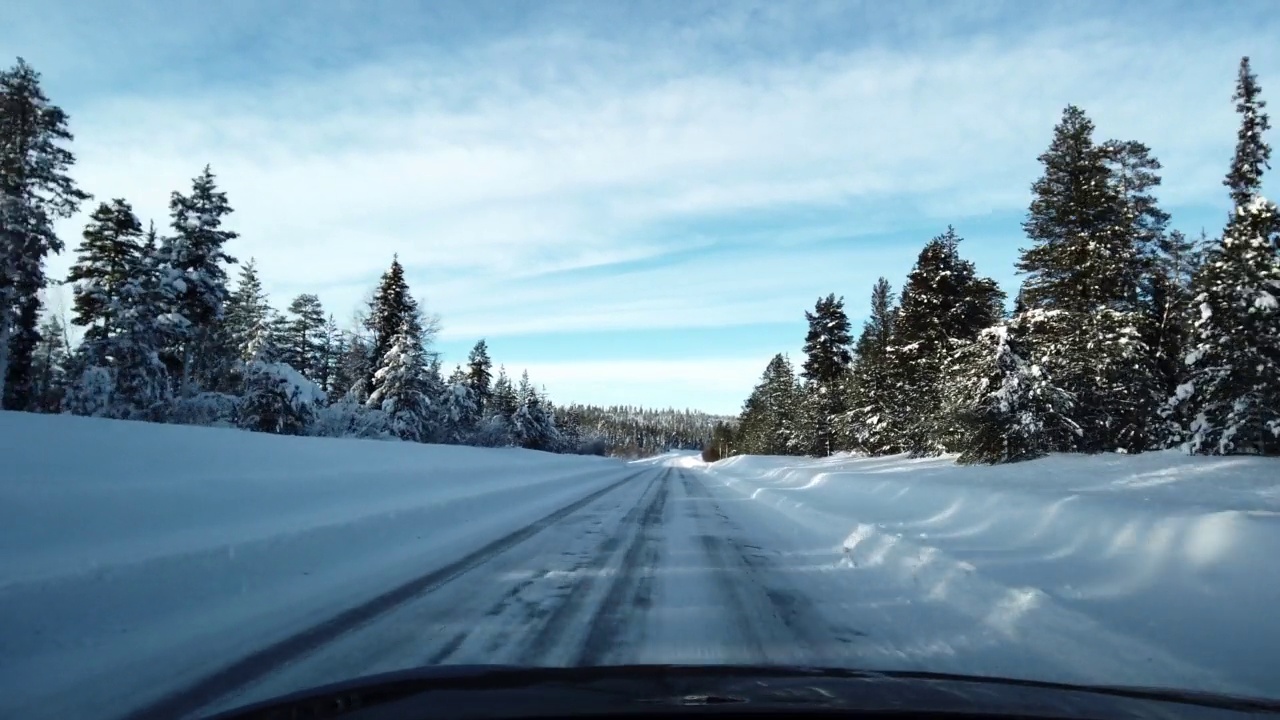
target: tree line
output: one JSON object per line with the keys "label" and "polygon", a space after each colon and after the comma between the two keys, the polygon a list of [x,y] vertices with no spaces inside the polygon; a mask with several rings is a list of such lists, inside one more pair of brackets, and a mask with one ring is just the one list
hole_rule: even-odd
{"label": "tree line", "polygon": [[[314,293],[298,294],[283,312],[271,308],[254,260],[239,264],[224,247],[238,235],[224,226],[233,209],[208,165],[193,181],[189,191],[171,193],[167,231],[143,223],[123,197],[101,203],[91,213],[66,281],[73,284],[72,323],[84,331],[74,347],[62,318],[42,312],[39,292],[57,278],[45,277],[45,259],[65,248],[52,223],[73,216],[90,197],[68,175],[74,163],[66,114],[44,96],[37,73],[21,59],[0,77],[0,392],[4,409],[198,425],[220,425],[276,434],[404,439],[409,441],[520,447],[558,452],[633,454],[700,446],[713,421],[705,415],[633,408],[558,407],[524,374],[516,381],[494,365],[484,339],[477,342],[466,360],[447,375],[433,346],[439,323],[412,294],[399,259],[394,257],[351,326],[341,329]],[[227,271],[240,265],[234,288]]]}
{"label": "tree line", "polygon": [[951,226],[923,247],[898,296],[884,277],[872,289],[869,317],[855,341],[842,299],[828,294],[806,316],[809,326],[799,373],[785,354],[772,358],[737,419],[714,428],[707,455],[752,454],[827,455],[840,450],[876,455],[957,453],[961,463],[1003,463],[1031,459],[1052,452],[1139,452],[1180,446],[1199,454],[1280,454],[1280,215],[1260,191],[1271,153],[1263,135],[1270,127],[1258,83],[1246,56],[1240,63],[1234,99],[1240,119],[1237,146],[1224,182],[1233,207],[1220,237],[1190,238],[1168,227],[1170,217],[1156,201],[1161,165],[1145,144],[1127,140],[1097,140],[1092,122],[1080,107],[1067,106],[1040,161],[1044,173],[1032,184],[1032,200],[1022,226],[1028,241],[1016,264],[1023,281],[1008,313],[1005,292],[960,255],[961,238]]}

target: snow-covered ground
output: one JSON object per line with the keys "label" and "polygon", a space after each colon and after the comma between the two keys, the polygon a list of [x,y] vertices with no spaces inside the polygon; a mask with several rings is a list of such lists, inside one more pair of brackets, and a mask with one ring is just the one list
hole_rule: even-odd
{"label": "snow-covered ground", "polygon": [[0,654],[0,717],[105,717],[213,671],[237,657],[310,626],[432,568],[448,563],[630,473],[620,461],[515,450],[490,450],[391,442],[282,437],[231,430],[158,425],[73,417],[0,413]]}
{"label": "snow-covered ground", "polygon": [[[1172,451],[1131,456],[1055,456],[1027,463],[993,467],[959,467],[949,459],[736,457],[700,468],[722,488],[742,500],[738,520],[753,530],[757,542],[794,559],[790,566],[812,597],[841,598],[848,622],[869,632],[856,651],[870,667],[927,669],[1100,682],[1169,685],[1280,696],[1280,566],[1280,459],[1189,457]],[[680,466],[696,465],[688,456],[664,460]]]}
{"label": "snow-covered ground", "polygon": [[956,467],[950,460],[735,458],[708,466],[686,453],[633,463],[520,451],[268,436],[235,431],[0,413],[0,704],[1,717],[159,717],[180,717],[371,672],[438,663],[604,664],[638,662],[777,663],[933,670],[1097,683],[1161,685],[1280,696],[1280,571],[1280,462],[1273,459],[1190,458],[1170,452],[1137,456],[1055,457],[1006,467]]}

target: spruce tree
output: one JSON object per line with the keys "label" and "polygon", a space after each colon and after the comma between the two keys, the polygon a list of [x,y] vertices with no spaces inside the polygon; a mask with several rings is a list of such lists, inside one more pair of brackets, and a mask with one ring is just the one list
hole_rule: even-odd
{"label": "spruce tree", "polygon": [[1149,271],[1148,252],[1161,231],[1159,212],[1141,205],[1155,166],[1140,145],[1120,143],[1094,144],[1093,124],[1078,107],[1067,107],[1049,149],[1039,157],[1045,174],[1033,184],[1033,198],[1024,228],[1033,245],[1022,252],[1017,268],[1028,275],[1019,297],[1026,311],[1045,311],[1044,321],[1028,325],[1028,352],[1037,358],[1037,367],[1074,398],[1074,420],[1082,432],[1059,438],[1064,444],[1053,449],[1092,452],[1119,449],[1134,452],[1150,447],[1149,430],[1155,419],[1158,390],[1154,353],[1143,343],[1143,331],[1149,324],[1149,311],[1141,302],[1143,276]]}
{"label": "spruce tree", "polygon": [[837,450],[837,420],[845,414],[844,382],[852,359],[851,350],[850,324],[844,309],[843,298],[838,299],[832,294],[818,300],[812,313],[806,311],[806,319],[809,325],[803,349],[806,354],[801,373],[806,381],[804,400],[804,414],[808,418],[805,451],[820,456],[829,455]]}
{"label": "spruce tree", "polygon": [[32,401],[29,409],[36,412],[49,413],[56,413],[60,411],[68,380],[70,354],[70,350],[65,327],[57,315],[48,314],[39,329],[40,340],[33,357],[32,380]]}
{"label": "spruce tree", "polygon": [[[75,362],[77,380],[72,386],[68,407],[73,412],[133,420],[161,421],[166,419],[171,399],[169,372],[160,355],[166,336],[163,315],[166,300],[153,258],[144,254],[147,246],[142,246],[129,258],[123,281],[98,298],[101,303],[81,305],[87,310],[75,322],[94,322],[77,351]],[[96,265],[86,261],[80,269],[87,270]],[[93,240],[93,233],[86,232],[86,242]],[[84,251],[82,257],[93,258],[93,253]],[[93,275],[88,273],[86,282],[93,282]]]}
{"label": "spruce tree", "polygon": [[335,389],[335,380],[338,368],[338,360],[344,350],[343,338],[333,315],[329,314],[322,329],[320,375],[315,381],[328,393],[333,394]]}
{"label": "spruce tree", "polygon": [[194,180],[189,196],[173,191],[170,201],[172,235],[163,238],[159,252],[165,274],[164,280],[172,297],[171,312],[186,322],[175,346],[169,349],[170,362],[180,368],[180,386],[185,393],[193,393],[202,387],[210,387],[220,380],[218,376],[229,371],[234,361],[234,351],[219,343],[228,296],[226,266],[237,262],[224,249],[225,244],[239,235],[224,228],[225,219],[232,211],[225,192],[218,190],[215,177],[208,165]]}
{"label": "spruce tree", "polygon": [[1051,449],[1063,425],[1069,425],[1070,397],[1050,382],[1025,355],[1021,323],[1030,316],[1025,314],[1008,323],[982,330],[975,339],[960,348],[955,357],[955,372],[943,391],[942,408],[954,438],[953,449],[960,452],[958,460],[961,464],[993,464],[1015,462],[1041,457]]}
{"label": "spruce tree", "polygon": [[888,281],[882,276],[874,287],[871,298],[871,311],[855,347],[855,357],[846,391],[849,410],[846,417],[847,431],[852,448],[874,455],[890,454],[902,451],[901,435],[902,419],[899,413],[901,395],[893,369],[892,352],[897,315],[894,294]]}
{"label": "spruce tree", "polygon": [[1252,70],[1248,56],[1242,58],[1239,66],[1236,89],[1232,99],[1236,102],[1236,109],[1241,118],[1236,149],[1231,166],[1223,184],[1229,188],[1233,206],[1237,210],[1250,204],[1260,195],[1263,173],[1269,166],[1271,150],[1263,135],[1270,129],[1269,117],[1265,112],[1266,102],[1261,99],[1261,89]]}
{"label": "spruce tree", "polygon": [[240,267],[237,285],[229,297],[226,305],[224,326],[227,340],[239,360],[246,362],[251,360],[253,354],[250,350],[250,345],[258,329],[273,313],[258,273],[255,259],[251,258]]}
{"label": "spruce tree", "polygon": [[384,355],[371,383],[371,390],[367,403],[368,407],[381,410],[387,415],[391,431],[401,439],[423,442],[431,440],[436,432],[433,421],[432,397],[436,396],[429,384],[427,376],[430,371],[410,321],[405,321],[398,332],[392,336],[390,346]]}
{"label": "spruce tree", "polygon": [[518,408],[519,402],[517,394],[505,370],[505,366],[500,366],[493,388],[493,409],[491,413],[509,419]]}
{"label": "spruce tree", "polygon": [[268,322],[261,322],[254,330],[249,342],[252,354],[245,364],[237,422],[242,429],[288,435],[303,435],[314,421],[317,400],[323,401],[319,389],[286,364],[278,361],[282,350],[275,345],[275,333]]}
{"label": "spruce tree", "polygon": [[947,427],[941,412],[941,397],[947,383],[950,358],[957,350],[975,339],[980,331],[996,324],[1001,316],[1004,295],[992,279],[977,277],[973,264],[961,258],[958,251],[959,238],[953,228],[930,240],[922,250],[903,288],[890,357],[894,381],[901,389],[902,442],[909,452],[925,455],[947,452]]}
{"label": "spruce tree", "polygon": [[[389,268],[382,276],[369,305],[369,311],[364,323],[370,334],[372,357],[380,360],[385,356],[399,335],[406,333],[410,341],[421,346],[423,338],[417,303],[412,296],[397,255]],[[372,374],[379,368],[375,367],[370,370],[370,380],[372,385]]]}
{"label": "spruce tree", "polygon": [[556,427],[553,414],[547,406],[546,402],[536,389],[530,385],[511,421],[514,436],[518,445],[523,448],[537,450],[553,450],[559,442],[559,433]]}
{"label": "spruce tree", "polygon": [[319,299],[315,294],[299,294],[292,300],[288,308],[289,316],[283,329],[284,334],[283,359],[309,379],[319,383],[324,373],[325,314]]}
{"label": "spruce tree", "polygon": [[1235,98],[1242,119],[1237,148],[1225,183],[1236,206],[1220,241],[1209,245],[1193,284],[1193,337],[1187,359],[1189,380],[1178,388],[1174,401],[1191,421],[1188,431],[1189,448],[1196,453],[1280,455],[1280,222],[1280,209],[1261,195],[1262,172],[1271,152],[1261,135],[1270,127],[1257,82],[1246,57],[1241,63]]}
{"label": "spruce tree", "polygon": [[766,455],[785,455],[802,454],[807,448],[803,447],[800,427],[801,389],[788,358],[781,353],[771,359],[758,383],[745,403],[739,422],[741,429],[739,440],[743,452]]}
{"label": "spruce tree", "polygon": [[480,418],[479,408],[472,386],[463,378],[447,383],[438,403],[440,410],[440,419],[442,426],[443,442],[450,444],[467,444],[475,434]]}
{"label": "spruce tree", "polygon": [[71,217],[89,195],[80,190],[68,174],[75,157],[63,146],[72,140],[64,110],[51,103],[40,86],[40,76],[20,57],[14,67],[0,73],[0,401],[5,409],[21,410],[30,407],[33,357],[40,340],[38,333],[39,294],[46,284],[44,261],[49,254],[61,252],[63,244],[55,232],[54,220]]}
{"label": "spruce tree", "polygon": [[475,344],[468,357],[467,380],[480,412],[484,413],[490,404],[493,392],[492,383],[492,361],[489,356],[486,341],[482,339]]}
{"label": "spruce tree", "polygon": [[67,281],[73,283],[73,323],[86,328],[86,337],[90,339],[104,337],[109,328],[115,327],[117,323],[111,312],[122,307],[121,299],[122,289],[141,260],[141,224],[129,204],[122,199],[115,199],[110,204],[102,203],[90,217],[91,222],[85,228],[82,242],[77,251],[77,260],[70,270]]}

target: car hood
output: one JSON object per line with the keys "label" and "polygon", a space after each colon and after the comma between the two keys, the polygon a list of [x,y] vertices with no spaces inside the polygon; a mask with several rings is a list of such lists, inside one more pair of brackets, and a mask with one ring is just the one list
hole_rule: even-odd
{"label": "car hood", "polygon": [[954,716],[1001,715],[1046,718],[1229,718],[1280,713],[1280,702],[1265,699],[1153,688],[1079,685],[938,673],[765,666],[637,665],[573,668],[537,668],[491,665],[429,667],[370,676],[292,694],[212,716],[218,720],[256,720],[270,718],[466,718],[478,720],[690,714],[922,714],[944,714]]}

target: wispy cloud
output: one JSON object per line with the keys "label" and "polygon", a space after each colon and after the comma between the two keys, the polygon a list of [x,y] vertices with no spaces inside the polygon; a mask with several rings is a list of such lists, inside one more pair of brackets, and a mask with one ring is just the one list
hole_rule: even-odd
{"label": "wispy cloud", "polygon": [[[453,337],[574,330],[694,326],[791,320],[820,293],[862,294],[876,275],[904,273],[918,243],[953,221],[978,253],[1010,265],[1016,249],[1016,217],[1025,207],[1036,161],[1064,104],[1082,104],[1096,120],[1103,135],[1147,141],[1166,165],[1163,198],[1170,207],[1221,205],[1219,180],[1234,139],[1230,92],[1238,56],[1250,53],[1263,79],[1280,77],[1273,21],[1259,22],[1243,2],[1209,22],[1177,23],[1175,12],[1153,13],[1158,29],[1057,4],[1029,21],[1020,3],[917,4],[913,14],[870,3],[672,4],[628,24],[625,11],[589,5],[548,5],[525,28],[473,33],[477,19],[436,12],[437,44],[402,44],[263,78],[181,85],[179,66],[154,91],[145,81],[63,102],[73,114],[80,183],[101,198],[124,196],[145,216],[164,221],[169,191],[184,188],[203,164],[212,163],[236,210],[237,256],[256,256],[278,303],[291,293],[315,289],[341,317],[397,252]],[[272,59],[317,55],[317,45],[345,30],[272,15],[282,26],[280,43],[242,19],[216,41],[252,34]],[[986,239],[965,231],[966,219],[1004,217],[1008,229]],[[387,22],[351,20],[350,33],[369,38],[393,32]],[[467,38],[448,41],[450,22]]]}

